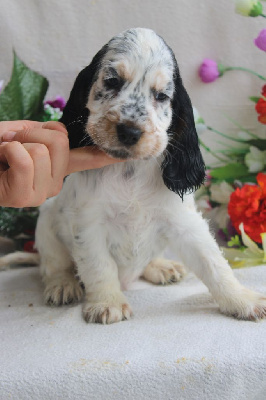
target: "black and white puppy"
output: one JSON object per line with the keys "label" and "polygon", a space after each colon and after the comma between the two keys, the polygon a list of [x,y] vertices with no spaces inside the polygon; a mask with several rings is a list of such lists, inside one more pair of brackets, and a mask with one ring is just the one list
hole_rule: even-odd
{"label": "black and white puppy", "polygon": [[128,30],[116,36],[98,52],[90,64],[78,75],[61,120],[67,126],[71,148],[94,144],[115,158],[122,158],[126,161],[99,169],[75,173],[67,178],[59,195],[46,201],[41,209],[36,232],[36,243],[40,256],[41,271],[45,287],[45,299],[48,304],[59,305],[81,300],[85,289],[83,316],[87,322],[111,323],[131,318],[132,311],[122,290],[132,281],[141,276],[154,283],[165,283],[179,280],[183,274],[183,267],[175,262],[161,258],[164,250],[168,245],[196,275],[204,282],[224,313],[243,319],[257,319],[266,316],[266,297],[245,288],[237,281],[209,231],[208,225],[196,209],[191,192],[202,184],[205,174],[204,164],[199,148],[193,118],[191,103],[182,82],[174,55],[163,39],[151,30],[139,28]]}

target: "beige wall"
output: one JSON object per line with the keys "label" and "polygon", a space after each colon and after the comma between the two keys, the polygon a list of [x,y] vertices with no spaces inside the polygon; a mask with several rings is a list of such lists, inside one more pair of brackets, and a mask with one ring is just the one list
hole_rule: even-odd
{"label": "beige wall", "polygon": [[253,39],[266,24],[264,18],[245,18],[234,13],[234,0],[23,0],[0,0],[0,79],[8,80],[12,65],[12,47],[29,66],[45,75],[50,81],[49,97],[59,94],[67,97],[75,76],[81,68],[88,64],[96,51],[115,34],[128,28],[138,26],[151,28],[158,32],[174,50],[185,84],[194,104],[210,125],[229,131],[231,126],[224,114],[231,116],[252,129],[263,128],[256,121],[253,104],[249,102],[248,96],[257,95],[263,83],[249,74],[229,72],[217,82],[206,85],[197,78],[197,68],[204,57],[211,57],[230,65],[250,67],[266,76],[266,54],[256,48],[253,44]]}

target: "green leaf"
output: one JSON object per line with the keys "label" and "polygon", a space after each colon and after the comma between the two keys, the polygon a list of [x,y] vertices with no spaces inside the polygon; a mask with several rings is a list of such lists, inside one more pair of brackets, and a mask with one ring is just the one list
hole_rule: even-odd
{"label": "green leaf", "polygon": [[253,7],[249,13],[249,16],[254,17],[256,17],[262,14],[263,10],[263,6],[262,5],[258,0],[257,3],[254,4]]}
{"label": "green leaf", "polygon": [[248,98],[253,102],[256,103],[259,101],[260,97],[252,96]]}
{"label": "green leaf", "polygon": [[38,208],[28,208],[20,209],[14,208],[0,207],[0,232],[1,236],[13,237],[18,235],[27,231],[33,231],[35,230],[38,214]]}
{"label": "green leaf", "polygon": [[258,149],[262,151],[266,150],[266,136],[265,139],[250,140],[246,142],[249,144],[249,145],[257,147]]}
{"label": "green leaf", "polygon": [[232,163],[222,167],[216,168],[210,171],[210,175],[214,178],[221,180],[231,180],[240,179],[240,181],[242,176],[248,175],[248,168],[244,165],[242,164]]}
{"label": "green leaf", "polygon": [[234,148],[229,148],[217,150],[216,152],[219,153],[224,154],[228,156],[241,155],[245,155],[249,150],[249,148],[236,148],[232,147]]}
{"label": "green leaf", "polygon": [[236,236],[231,237],[231,240],[227,242],[228,247],[236,247],[240,249],[240,250],[244,250],[245,248],[242,244],[240,238],[240,236],[238,235],[234,235]]}
{"label": "green leaf", "polygon": [[39,120],[42,118],[43,112],[43,101],[48,88],[48,82],[46,78],[28,68],[17,56],[14,51],[14,58],[12,74],[10,81],[0,94],[0,120],[18,120],[22,119]]}

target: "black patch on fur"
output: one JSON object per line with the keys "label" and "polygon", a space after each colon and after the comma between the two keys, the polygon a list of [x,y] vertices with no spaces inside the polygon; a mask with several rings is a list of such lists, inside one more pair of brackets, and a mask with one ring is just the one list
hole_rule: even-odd
{"label": "black patch on fur", "polygon": [[73,87],[71,91],[69,99],[65,107],[60,121],[65,124],[68,131],[69,137],[70,148],[75,148],[94,144],[93,142],[86,132],[85,128],[89,115],[89,111],[86,106],[92,85],[97,78],[97,75],[101,64],[101,60],[108,50],[108,45],[105,45],[94,57],[90,65],[85,68],[81,71],[76,79]]}
{"label": "black patch on fur", "polygon": [[128,164],[127,165],[126,163],[125,168],[123,172],[123,176],[125,180],[127,180],[133,177],[135,172],[135,170],[134,165]]}
{"label": "black patch on fur", "polygon": [[96,91],[94,98],[95,101],[101,100],[103,97],[103,95],[101,91],[97,92]]}
{"label": "black patch on fur", "polygon": [[169,139],[169,143],[166,150],[166,155],[162,165],[162,174],[165,185],[171,190],[178,194],[182,199],[184,194],[196,190],[205,181],[205,166],[199,146],[198,138],[195,126],[192,105],[189,97],[183,85],[175,57],[171,49],[169,49],[172,55],[175,69],[174,73],[174,77],[175,90],[173,98],[171,102],[173,113],[171,124],[168,129]]}
{"label": "black patch on fur", "polygon": [[122,115],[126,118],[130,120],[138,121],[141,117],[143,117],[147,116],[147,111],[145,107],[145,97],[143,93],[138,94],[140,95],[135,94],[131,94],[129,95],[129,99],[130,101],[123,105],[120,110]]}

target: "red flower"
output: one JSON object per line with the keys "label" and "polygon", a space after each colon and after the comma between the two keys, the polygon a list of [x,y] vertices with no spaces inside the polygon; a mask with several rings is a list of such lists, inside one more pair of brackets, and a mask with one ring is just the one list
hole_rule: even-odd
{"label": "red flower", "polygon": [[[266,101],[263,97],[261,98],[260,98],[256,104],[255,108],[258,114],[259,114],[258,119],[260,123],[266,124]],[[262,96],[266,97],[266,85],[264,85],[262,89]]]}
{"label": "red flower", "polygon": [[260,172],[257,176],[258,185],[245,184],[242,188],[237,188],[231,195],[228,207],[228,212],[232,222],[232,223],[240,235],[239,225],[243,222],[245,232],[250,238],[256,242],[261,243],[262,239],[260,233],[266,232],[266,174]]}
{"label": "red flower", "polygon": [[36,249],[34,247],[35,242],[33,241],[28,241],[24,243],[23,249],[25,252],[29,252],[34,253],[36,252]]}
{"label": "red flower", "polygon": [[257,103],[255,107],[257,112],[259,113],[257,114],[266,114],[266,101],[262,98],[260,98]]}
{"label": "red flower", "polygon": [[266,114],[264,115],[259,115],[258,118],[259,122],[263,124],[266,124]]}

